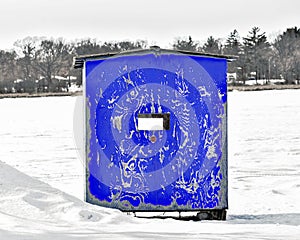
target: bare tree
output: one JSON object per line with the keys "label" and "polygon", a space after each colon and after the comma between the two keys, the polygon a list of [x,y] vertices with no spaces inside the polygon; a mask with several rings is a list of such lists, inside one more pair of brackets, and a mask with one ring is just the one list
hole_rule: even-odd
{"label": "bare tree", "polygon": [[14,45],[18,54],[18,70],[19,74],[23,80],[27,81],[30,80],[37,80],[38,78],[38,71],[37,73],[34,59],[35,60],[36,51],[41,40],[41,38],[33,37],[28,37],[24,39],[16,41]]}
{"label": "bare tree", "polygon": [[10,81],[15,79],[17,75],[16,68],[16,59],[17,55],[15,51],[11,51],[11,52],[0,50],[0,80],[3,81],[8,80]]}
{"label": "bare tree", "polygon": [[118,48],[119,51],[123,51],[137,49],[141,49],[146,47],[147,45],[146,41],[143,41],[142,40],[134,42],[130,41],[122,41],[117,44]]}
{"label": "bare tree", "polygon": [[61,40],[43,40],[40,45],[35,54],[35,65],[40,74],[45,77],[51,87],[52,82],[52,78],[58,75],[66,76],[69,73],[72,62],[72,56],[71,54],[72,50],[70,44],[66,44]]}
{"label": "bare tree", "polygon": [[276,57],[276,65],[278,66],[279,70],[282,74],[287,83],[291,83],[293,79],[300,79],[300,29],[296,27],[288,29],[282,34],[278,36],[273,45],[275,51]]}

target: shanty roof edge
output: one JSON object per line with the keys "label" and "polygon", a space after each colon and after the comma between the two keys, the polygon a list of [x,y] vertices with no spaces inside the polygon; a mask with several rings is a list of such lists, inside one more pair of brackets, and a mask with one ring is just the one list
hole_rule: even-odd
{"label": "shanty roof edge", "polygon": [[82,68],[86,60],[101,59],[110,58],[108,57],[127,55],[139,54],[148,53],[148,52],[156,54],[165,53],[173,54],[180,53],[188,55],[197,56],[202,56],[216,58],[227,59],[227,61],[232,61],[236,59],[238,57],[234,56],[217,54],[207,53],[192,51],[179,50],[161,49],[161,48],[157,46],[153,46],[148,49],[137,49],[125,51],[117,52],[109,52],[97,54],[82,55],[74,57],[73,63],[73,67],[76,69],[78,68]]}

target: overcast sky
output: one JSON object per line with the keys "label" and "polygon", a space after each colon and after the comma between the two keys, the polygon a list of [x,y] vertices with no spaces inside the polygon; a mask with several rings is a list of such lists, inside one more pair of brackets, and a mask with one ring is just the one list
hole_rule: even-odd
{"label": "overcast sky", "polygon": [[191,35],[193,39],[202,43],[211,35],[216,38],[225,38],[236,28],[243,38],[253,26],[258,26],[270,36],[274,36],[290,27],[300,27],[300,0],[294,0],[175,0],[57,0],[0,0],[0,49],[11,49],[15,41],[29,36],[62,37],[68,40],[95,38],[100,41],[127,40],[147,40],[150,45],[156,44],[162,47],[170,47],[176,37],[183,37]]}

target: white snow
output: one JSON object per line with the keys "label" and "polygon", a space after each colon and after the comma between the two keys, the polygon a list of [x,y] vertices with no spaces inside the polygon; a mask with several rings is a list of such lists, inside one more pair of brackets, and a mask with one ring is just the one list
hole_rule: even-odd
{"label": "white snow", "polygon": [[[117,210],[103,208],[83,202],[83,164],[73,138],[73,115],[75,106],[82,97],[59,97],[37,98],[0,99],[0,240],[52,239],[196,239],[299,239],[300,229],[300,90],[245,92],[230,92],[228,109],[229,145],[229,203],[228,220],[223,222],[215,221],[192,222],[169,219],[140,219]],[[78,107],[75,116],[75,132],[79,130]]]}
{"label": "white snow", "polygon": [[69,88],[69,92],[78,92],[82,91],[82,86],[78,86],[74,83],[73,82]]}
{"label": "white snow", "polygon": [[260,85],[264,85],[269,83],[270,84],[277,84],[275,83],[279,84],[281,83],[281,84],[285,83],[285,80],[283,79],[270,79],[272,80],[265,79],[261,79],[255,80],[255,79],[253,80],[249,80],[245,81],[245,85],[256,85],[256,84]]}

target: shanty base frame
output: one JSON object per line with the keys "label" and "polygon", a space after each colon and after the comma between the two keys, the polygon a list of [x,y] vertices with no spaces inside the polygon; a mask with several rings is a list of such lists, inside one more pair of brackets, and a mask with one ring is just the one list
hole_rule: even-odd
{"label": "shanty base frame", "polygon": [[222,210],[215,210],[201,211],[197,213],[197,218],[200,220],[226,220],[226,213],[227,213],[225,209],[220,209]]}
{"label": "shanty base frame", "polygon": [[[133,211],[127,212],[128,214],[133,213],[135,217],[140,218],[158,218],[162,219],[171,218],[178,220],[183,220],[187,221],[192,220],[196,221],[209,220],[216,220],[225,221],[226,219],[227,210],[226,209],[210,210],[212,209],[208,210],[201,210],[197,211],[196,215],[188,216],[182,216],[182,211],[179,211],[178,210],[179,215],[178,217],[170,216],[164,214],[162,215],[154,216],[148,217],[150,216],[138,216],[137,213],[143,212],[147,212],[145,211],[136,211],[138,212]],[[175,211],[167,211],[170,212],[177,212]],[[189,211],[183,211],[184,212],[191,212]],[[195,213],[195,211],[191,211],[193,212]]]}

